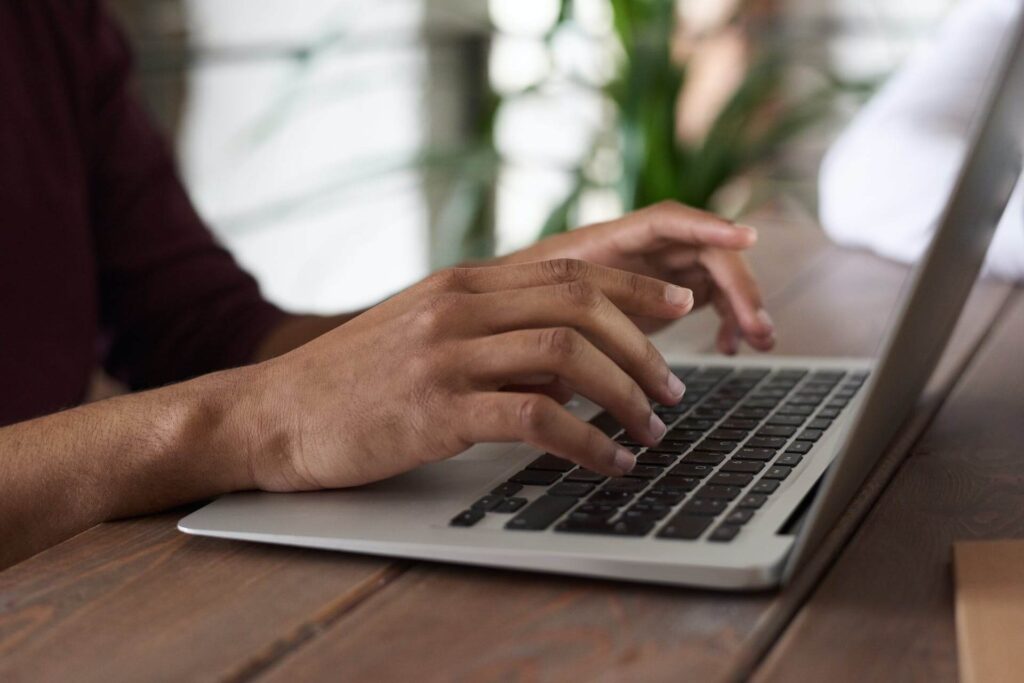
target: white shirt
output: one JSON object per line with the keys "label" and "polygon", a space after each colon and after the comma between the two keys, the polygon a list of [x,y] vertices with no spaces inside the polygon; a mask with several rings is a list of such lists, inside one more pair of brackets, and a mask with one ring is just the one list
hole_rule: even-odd
{"label": "white shirt", "polygon": [[[819,179],[821,221],[827,233],[840,244],[871,249],[884,256],[904,262],[917,260],[927,247],[966,153],[970,125],[1003,41],[1023,3],[1018,0],[963,0],[949,15],[931,44],[913,56],[862,110],[825,155]],[[1009,279],[1024,280],[1024,183],[1019,181],[998,226],[985,262],[986,273]]]}

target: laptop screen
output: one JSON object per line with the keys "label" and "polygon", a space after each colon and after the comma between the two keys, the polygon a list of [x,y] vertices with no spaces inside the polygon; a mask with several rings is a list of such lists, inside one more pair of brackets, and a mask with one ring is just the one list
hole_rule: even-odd
{"label": "laptop screen", "polygon": [[867,388],[865,398],[851,424],[846,441],[829,470],[799,534],[785,572],[785,579],[816,548],[851,500],[910,413],[943,352],[981,268],[993,234],[1021,174],[1021,130],[1024,125],[1024,41],[1022,37],[1022,20],[1018,18],[990,80],[987,97],[974,126],[972,143],[929,250],[915,270],[911,284]]}

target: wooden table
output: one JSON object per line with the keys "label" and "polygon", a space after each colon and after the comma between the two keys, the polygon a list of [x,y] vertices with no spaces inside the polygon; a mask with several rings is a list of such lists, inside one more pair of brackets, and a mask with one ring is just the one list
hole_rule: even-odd
{"label": "wooden table", "polygon": [[[383,559],[183,536],[173,526],[183,511],[101,525],[0,573],[0,681],[295,680],[552,680],[707,681],[752,678],[764,681],[955,680],[956,656],[952,611],[951,544],[955,539],[1024,536],[1024,362],[1024,298],[1011,287],[990,282],[979,284],[939,370],[913,416],[855,503],[805,571],[783,591],[731,594]],[[829,245],[809,221],[762,219],[762,241],[753,258],[781,333],[780,354],[871,355],[886,329],[907,269]],[[714,320],[702,312],[657,338],[665,350],[708,350]]]}

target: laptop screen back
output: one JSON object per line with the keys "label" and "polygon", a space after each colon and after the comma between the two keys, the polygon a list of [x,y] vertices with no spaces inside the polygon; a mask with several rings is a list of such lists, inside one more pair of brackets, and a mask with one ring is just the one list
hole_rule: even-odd
{"label": "laptop screen back", "polygon": [[915,270],[908,295],[903,299],[897,320],[884,345],[881,357],[866,388],[866,395],[851,425],[844,446],[829,469],[800,532],[785,572],[786,579],[832,528],[912,410],[944,350],[983,263],[990,241],[1021,173],[1021,131],[1024,127],[1024,43],[1020,18],[1009,34],[1001,57],[991,77],[987,97],[976,120],[971,145],[928,252]]}

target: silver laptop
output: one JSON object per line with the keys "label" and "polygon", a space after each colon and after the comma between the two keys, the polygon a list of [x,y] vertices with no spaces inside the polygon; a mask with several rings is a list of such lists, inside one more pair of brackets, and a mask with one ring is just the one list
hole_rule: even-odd
{"label": "silver laptop", "polygon": [[181,520],[179,530],[199,535],[390,556],[641,581],[732,589],[764,588],[783,583],[820,542],[842,512],[913,407],[946,344],[980,268],[994,230],[1021,172],[1020,129],[1024,122],[1024,52],[1019,24],[1007,42],[975,122],[972,144],[928,254],[919,265],[878,361],[771,357],[738,360],[707,357],[669,359],[688,387],[681,405],[655,408],[670,430],[658,448],[642,448],[593,405],[578,401],[573,409],[638,454],[638,466],[626,477],[610,479],[524,445],[483,444],[445,462],[426,466],[393,479],[354,489],[299,494],[243,493],[225,496]]}

